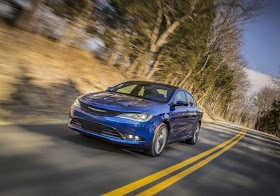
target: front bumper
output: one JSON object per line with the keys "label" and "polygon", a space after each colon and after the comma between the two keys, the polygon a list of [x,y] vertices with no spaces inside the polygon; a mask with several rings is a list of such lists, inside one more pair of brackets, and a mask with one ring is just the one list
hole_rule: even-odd
{"label": "front bumper", "polygon": [[[98,137],[101,139],[106,140],[110,142],[133,148],[147,149],[150,148],[152,140],[154,135],[154,131],[157,126],[157,122],[154,117],[147,122],[138,122],[120,118],[116,117],[111,117],[101,116],[90,114],[80,108],[73,105],[70,110],[69,115],[71,119],[70,120],[68,124],[69,128],[70,128],[76,131],[84,133],[91,136]],[[123,137],[117,138],[101,134],[100,132],[93,132],[87,128],[83,126],[76,126],[75,123],[71,123],[72,119],[76,119],[89,122],[95,123],[109,127],[119,132],[121,136],[127,134],[138,136],[144,139],[144,141],[135,141],[123,139]]]}

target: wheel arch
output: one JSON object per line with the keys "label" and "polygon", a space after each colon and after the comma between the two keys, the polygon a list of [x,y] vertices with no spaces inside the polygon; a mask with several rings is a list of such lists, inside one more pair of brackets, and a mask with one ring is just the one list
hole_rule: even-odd
{"label": "wheel arch", "polygon": [[165,123],[167,127],[168,131],[168,137],[170,135],[171,127],[170,126],[170,122],[167,120],[163,120],[162,123]]}

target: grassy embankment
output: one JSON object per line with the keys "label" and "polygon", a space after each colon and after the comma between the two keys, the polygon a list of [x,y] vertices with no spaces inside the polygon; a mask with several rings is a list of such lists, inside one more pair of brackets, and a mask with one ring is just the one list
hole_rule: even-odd
{"label": "grassy embankment", "polygon": [[95,91],[103,90],[110,86],[126,80],[123,76],[121,76],[116,68],[103,65],[97,60],[96,60],[91,52],[75,48],[62,46],[58,43],[46,39],[40,36],[21,31],[17,29],[12,29],[1,24],[0,27],[0,121],[4,122],[13,121],[21,121],[32,120],[37,121],[48,120],[67,119],[67,114],[70,106],[78,95]]}

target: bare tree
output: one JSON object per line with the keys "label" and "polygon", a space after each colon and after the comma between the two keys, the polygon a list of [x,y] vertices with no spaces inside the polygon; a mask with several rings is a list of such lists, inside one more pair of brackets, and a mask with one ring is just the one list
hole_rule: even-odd
{"label": "bare tree", "polygon": [[[269,87],[265,87],[262,89],[257,93],[256,94],[254,100],[254,105],[257,109],[257,112],[256,121],[260,121],[259,120],[263,114],[269,111],[271,107],[273,102],[277,96],[277,90],[274,88]],[[259,128],[257,127],[256,127],[257,129]]]}
{"label": "bare tree", "polygon": [[280,64],[279,66],[279,70],[278,75],[271,76],[271,78],[270,78],[272,82],[272,83],[276,85],[276,88],[277,86],[280,92]]}
{"label": "bare tree", "polygon": [[[208,42],[208,49],[205,53],[203,58],[204,60],[201,67],[195,74],[196,75],[201,74],[203,70],[207,67],[210,59],[216,67],[212,68],[216,71],[224,64],[239,64],[238,60],[240,60],[240,49],[243,44],[241,39],[242,35],[242,25],[253,19],[256,15],[260,13],[261,7],[261,0],[238,1],[234,0],[222,0],[217,2],[217,15],[211,29],[211,33]],[[195,64],[184,77],[179,86],[183,86],[186,80],[192,75],[198,64]]]}

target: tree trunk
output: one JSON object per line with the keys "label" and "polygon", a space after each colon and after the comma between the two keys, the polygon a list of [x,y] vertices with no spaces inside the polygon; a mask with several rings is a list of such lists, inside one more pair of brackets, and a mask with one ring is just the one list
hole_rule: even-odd
{"label": "tree trunk", "polygon": [[122,75],[124,75],[128,65],[127,63],[129,59],[129,56],[126,52],[122,54],[122,57],[120,63],[120,70]]}
{"label": "tree trunk", "polygon": [[217,71],[221,66],[223,62],[224,61],[220,61],[218,65],[214,70],[215,71]]}
{"label": "tree trunk", "polygon": [[139,60],[141,59],[142,55],[141,53],[132,63],[128,68],[126,71],[125,75],[129,77],[129,78],[133,78],[135,77],[134,73],[137,69],[139,65]]}
{"label": "tree trunk", "polygon": [[149,63],[154,53],[158,52],[161,47],[166,43],[168,38],[177,28],[183,21],[190,17],[189,15],[185,15],[185,16],[178,20],[172,23],[172,25],[162,33],[154,44],[151,44],[151,45],[148,52],[146,54],[144,58],[143,56],[143,61],[141,61],[140,66],[142,67],[141,70],[140,74],[146,75],[148,72],[150,65]]}
{"label": "tree trunk", "polygon": [[88,24],[90,20],[90,17],[94,8],[95,8],[95,5],[91,2],[89,6],[85,7],[75,21],[72,21],[67,30],[65,34],[60,41],[64,44],[68,44],[72,40],[74,39],[77,33],[78,29],[85,29],[85,28]]}
{"label": "tree trunk", "polygon": [[177,77],[175,76],[171,82],[170,85],[174,85],[176,83]]}
{"label": "tree trunk", "polygon": [[151,79],[155,72],[158,71],[159,61],[160,63],[160,57],[158,57],[155,62],[153,66],[147,76],[147,79]]}
{"label": "tree trunk", "polygon": [[166,77],[164,81],[165,84],[169,84],[170,83],[170,79],[172,75],[172,73],[169,73]]}
{"label": "tree trunk", "polygon": [[150,61],[151,61],[153,56],[153,52],[149,51],[147,52],[145,52],[145,53],[142,57],[139,62],[139,69],[137,73],[137,77],[141,77],[146,76],[147,73],[150,67]]}
{"label": "tree trunk", "polygon": [[189,89],[189,88],[191,84],[192,83],[186,83],[180,88],[188,89]]}
{"label": "tree trunk", "polygon": [[108,60],[107,61],[107,65],[112,66],[114,66],[117,60],[117,58],[119,54],[119,47],[118,46],[114,46],[114,47]]}
{"label": "tree trunk", "polygon": [[214,99],[212,102],[212,104],[210,106],[210,110],[212,110],[214,112],[216,106],[220,97],[219,93]]}
{"label": "tree trunk", "polygon": [[196,74],[197,75],[198,75],[204,70],[208,63],[209,59],[211,55],[209,54],[208,53],[205,61],[205,62],[203,66]]}
{"label": "tree trunk", "polygon": [[205,100],[209,95],[212,90],[213,86],[212,88],[212,84],[203,95],[203,96],[196,102],[201,103],[201,100],[202,102],[204,98]]}
{"label": "tree trunk", "polygon": [[163,6],[161,1],[159,0],[157,0],[158,10],[157,14],[157,18],[151,37],[150,45],[149,49],[142,57],[139,62],[139,69],[137,75],[138,76],[145,76],[147,73],[149,69],[150,63],[150,61],[153,55],[158,49],[156,46],[156,43],[158,39],[159,35],[160,28],[162,24],[163,16]]}
{"label": "tree trunk", "polygon": [[188,77],[192,74],[192,70],[190,70],[184,78],[179,84],[179,87],[182,87]]}
{"label": "tree trunk", "polygon": [[149,63],[153,55],[153,54],[157,53],[162,46],[168,42],[168,39],[170,35],[174,33],[174,31],[178,28],[181,23],[190,18],[191,18],[191,14],[192,15],[197,3],[197,0],[194,0],[191,6],[189,7],[191,8],[190,13],[185,15],[181,17],[176,20],[165,29],[161,35],[159,35],[160,33],[160,28],[162,24],[163,6],[159,0],[158,2],[158,6],[159,6],[157,19],[151,38],[150,45],[149,49],[143,57],[143,58],[140,62],[140,71],[138,75],[142,76],[147,74],[150,67],[149,68]]}
{"label": "tree trunk", "polygon": [[197,55],[196,61],[195,61],[193,66],[191,67],[189,72],[187,74],[179,84],[179,87],[182,87],[185,82],[190,75],[191,75],[193,71],[196,67],[199,62],[201,54],[201,52],[199,52],[198,57]]}

